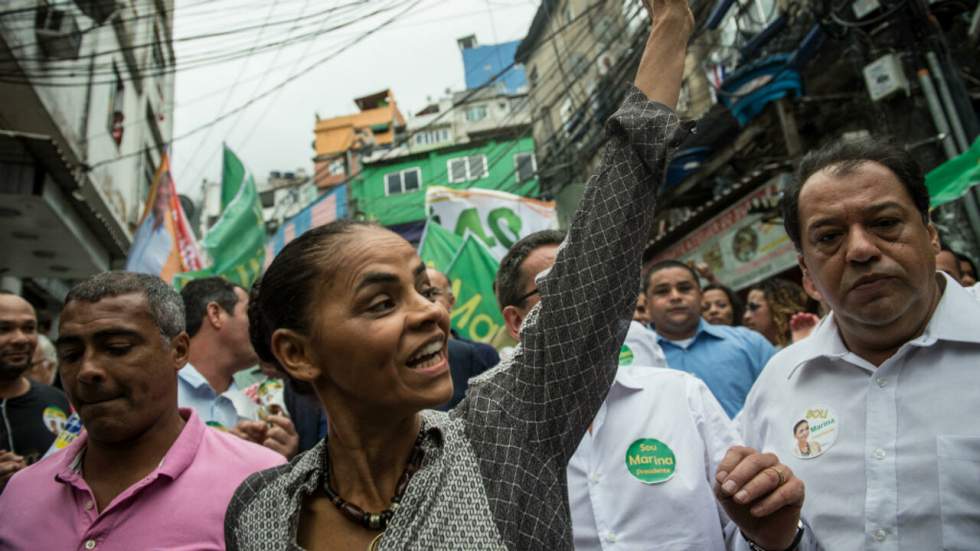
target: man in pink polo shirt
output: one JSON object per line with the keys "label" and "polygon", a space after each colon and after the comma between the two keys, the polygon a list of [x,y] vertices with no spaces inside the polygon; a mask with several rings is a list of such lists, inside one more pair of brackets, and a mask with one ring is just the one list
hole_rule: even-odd
{"label": "man in pink polo shirt", "polygon": [[57,345],[65,388],[87,431],[64,450],[14,475],[0,498],[0,549],[118,550],[151,549],[224,550],[223,521],[226,509],[234,490],[251,473],[285,463],[280,454],[205,426],[192,410],[178,408],[176,372],[186,363],[189,339],[185,331],[182,299],[172,288],[155,276],[121,272],[108,272],[90,278],[69,291],[61,317]]}

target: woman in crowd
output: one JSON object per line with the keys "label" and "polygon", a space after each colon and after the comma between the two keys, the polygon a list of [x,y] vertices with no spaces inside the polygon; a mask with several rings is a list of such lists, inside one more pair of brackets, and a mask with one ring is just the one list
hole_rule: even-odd
{"label": "woman in crowd", "polygon": [[706,322],[716,325],[738,326],[742,319],[744,307],[740,298],[730,288],[717,284],[710,284],[705,287],[702,296],[702,314]]}
{"label": "woman in crowd", "polygon": [[743,325],[760,333],[779,349],[792,344],[791,320],[795,314],[809,311],[807,294],[801,286],[782,278],[770,278],[752,287],[749,292],[746,308],[743,318]]}
{"label": "woman in crowd", "polygon": [[[236,491],[225,518],[226,543],[229,550],[336,549],[571,549],[571,536],[564,469],[608,393],[617,371],[619,354],[634,309],[643,248],[652,226],[655,199],[667,159],[689,130],[669,108],[677,101],[693,19],[686,0],[656,0],[656,10],[647,2],[652,28],[632,90],[608,123],[609,141],[600,168],[591,180],[552,269],[536,279],[539,304],[530,311],[521,328],[522,341],[508,361],[471,382],[467,397],[449,413],[429,410],[448,401],[453,389],[447,361],[448,313],[432,301],[426,268],[408,241],[383,228],[362,222],[338,221],[309,231],[286,246],[270,265],[249,304],[250,338],[258,356],[281,367],[291,378],[310,383],[327,411],[328,437],[286,466],[255,474]],[[751,470],[747,480],[737,483],[747,519],[750,505],[780,512],[770,523],[755,517],[741,529],[755,541],[782,548],[795,536],[802,488],[785,466],[768,464],[780,483],[760,471],[769,456],[755,454],[725,467],[730,480]]]}
{"label": "woman in crowd", "polygon": [[227,549],[455,549],[567,549],[571,542],[564,479],[566,465],[607,393],[615,375],[620,347],[634,308],[643,246],[650,231],[655,198],[669,153],[689,130],[667,106],[676,105],[692,18],[685,0],[658,0],[650,34],[633,89],[608,125],[610,137],[603,164],[592,179],[552,270],[538,279],[539,302],[522,327],[523,342],[508,361],[470,385],[468,397],[449,413],[427,411],[448,401],[452,392],[446,346],[450,323],[445,309],[429,300],[430,286],[424,266],[409,242],[382,227],[342,220],[309,231],[286,246],[271,264],[249,303],[252,344],[261,360],[277,362],[292,378],[312,384],[330,419],[327,438],[285,467],[256,474],[239,488],[226,516]]}

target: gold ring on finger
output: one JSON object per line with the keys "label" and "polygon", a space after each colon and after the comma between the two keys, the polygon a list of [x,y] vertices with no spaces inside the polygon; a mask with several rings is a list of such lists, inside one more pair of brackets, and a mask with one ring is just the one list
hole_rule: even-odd
{"label": "gold ring on finger", "polygon": [[785,477],[781,470],[775,467],[768,467],[768,468],[776,473],[778,478],[778,486],[782,485],[786,482]]}

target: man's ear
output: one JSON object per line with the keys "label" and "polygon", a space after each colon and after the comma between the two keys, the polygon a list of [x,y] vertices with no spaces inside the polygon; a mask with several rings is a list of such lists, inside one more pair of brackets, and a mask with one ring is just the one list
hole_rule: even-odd
{"label": "man's ear", "polygon": [[929,234],[930,240],[930,244],[933,249],[933,256],[938,255],[942,250],[940,242],[940,237],[938,231],[932,223],[927,224],[927,230]]}
{"label": "man's ear", "polygon": [[223,325],[224,310],[215,302],[209,302],[206,307],[205,316],[208,322],[215,330],[219,330]]}
{"label": "man's ear", "polygon": [[803,277],[802,278],[802,286],[809,297],[819,302],[823,302],[823,298],[821,294],[817,289],[806,265],[802,254],[797,254],[797,262],[801,269]]}
{"label": "man's ear", "polygon": [[506,306],[502,312],[508,332],[513,339],[520,341],[520,330],[524,317],[524,316],[519,309],[513,306]]}
{"label": "man's ear", "polygon": [[185,366],[189,359],[189,337],[187,333],[183,331],[170,340],[170,344],[172,356],[175,368],[175,372],[179,370]]}
{"label": "man's ear", "polygon": [[292,378],[302,381],[311,383],[321,375],[321,368],[314,362],[309,339],[291,329],[277,329],[273,334],[271,340],[271,350],[281,366]]}

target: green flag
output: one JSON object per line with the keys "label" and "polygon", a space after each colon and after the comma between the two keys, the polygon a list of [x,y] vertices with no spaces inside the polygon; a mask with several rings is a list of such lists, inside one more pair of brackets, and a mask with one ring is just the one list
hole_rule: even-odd
{"label": "green flag", "polygon": [[448,230],[433,220],[429,220],[426,225],[419,249],[419,255],[422,261],[429,267],[434,268],[445,274],[448,270],[451,263],[463,245],[463,238]]}
{"label": "green flag", "polygon": [[261,271],[264,261],[266,236],[261,204],[253,177],[241,161],[226,145],[224,151],[222,182],[222,201],[223,209],[221,217],[205,236],[201,243],[213,262],[208,269],[182,273],[173,280],[178,288],[193,279],[218,275],[246,288],[250,287]]}
{"label": "green flag", "polygon": [[980,184],[980,138],[978,138],[966,152],[942,164],[927,174],[925,180],[930,196],[930,206],[935,207],[960,198],[974,185]]}
{"label": "green flag", "polygon": [[478,239],[468,235],[445,273],[451,282],[456,302],[451,314],[451,325],[464,337],[476,341],[492,343],[499,346],[507,334],[503,318],[499,310],[493,290],[493,283],[499,263]]}

